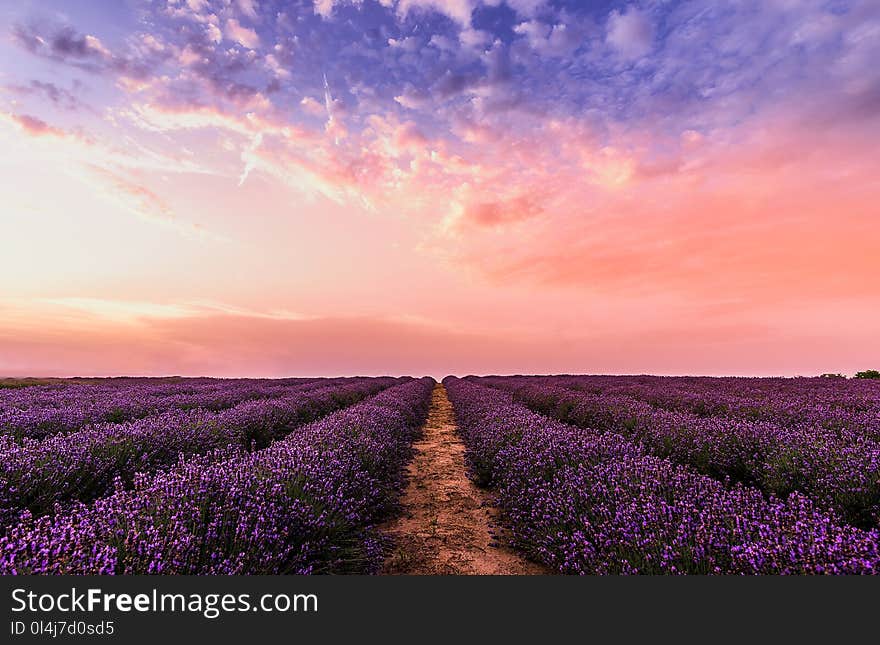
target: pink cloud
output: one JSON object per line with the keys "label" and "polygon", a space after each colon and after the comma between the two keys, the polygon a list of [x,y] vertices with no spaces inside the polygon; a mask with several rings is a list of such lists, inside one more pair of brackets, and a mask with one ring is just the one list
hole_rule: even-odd
{"label": "pink cloud", "polygon": [[326,111],[323,103],[309,96],[301,98],[300,105],[304,112],[311,116],[322,117],[326,116]]}
{"label": "pink cloud", "polygon": [[38,137],[43,136],[65,137],[69,134],[61,129],[50,125],[44,121],[36,117],[23,114],[6,114],[5,118],[17,126],[24,132],[29,135]]}
{"label": "pink cloud", "polygon": [[121,175],[99,167],[92,167],[92,171],[107,187],[111,192],[123,197],[132,210],[146,217],[162,220],[174,220],[173,212],[168,203],[154,191]]}
{"label": "pink cloud", "polygon": [[397,148],[402,149],[423,149],[429,141],[414,122],[406,122],[396,129],[394,133],[394,143]]}
{"label": "pink cloud", "polygon": [[341,0],[313,0],[315,14],[319,15],[323,18],[327,19],[332,15],[333,5]]}
{"label": "pink cloud", "polygon": [[[871,249],[880,246],[880,230],[876,226],[876,204],[880,198],[880,189],[871,178],[871,142],[852,140],[843,132],[819,136],[795,126],[767,121],[751,135],[738,132],[739,147],[728,147],[725,137],[718,135],[718,143],[687,134],[679,156],[647,173],[645,162],[634,156],[637,171],[619,187],[585,182],[569,169],[561,175],[535,176],[534,186],[560,181],[542,205],[549,215],[529,229],[530,244],[496,253],[503,240],[484,237],[461,241],[462,261],[481,268],[497,280],[583,288],[600,293],[629,293],[633,296],[659,288],[701,302],[718,296],[741,302],[743,307],[773,308],[790,302],[819,300],[829,297],[872,299],[878,306]],[[579,154],[590,163],[600,163],[603,156],[585,147]],[[511,176],[504,183],[524,186],[524,178]],[[489,208],[482,219],[495,220],[496,210]]]}
{"label": "pink cloud", "polygon": [[237,19],[231,18],[226,21],[226,28],[225,32],[227,37],[250,49],[256,49],[260,44],[260,40],[258,35],[255,30],[242,26]]}
{"label": "pink cloud", "polygon": [[521,196],[516,198],[504,201],[469,203],[465,208],[462,219],[463,223],[470,223],[483,227],[490,227],[511,224],[530,219],[540,214],[543,210],[540,205],[528,197]]}

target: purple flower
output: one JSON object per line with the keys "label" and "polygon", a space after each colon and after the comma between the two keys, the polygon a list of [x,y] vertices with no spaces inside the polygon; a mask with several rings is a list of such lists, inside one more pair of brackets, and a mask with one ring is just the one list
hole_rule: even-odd
{"label": "purple flower", "polygon": [[[500,390],[449,377],[444,381],[454,406],[457,422],[467,447],[467,456],[476,481],[492,486],[517,548],[563,573],[774,574],[880,573],[880,532],[843,525],[808,498],[796,492],[783,501],[752,487],[725,483],[653,453],[656,446],[636,439],[641,416],[633,422],[608,406],[591,406],[584,413],[601,420],[618,419],[622,428],[633,426],[625,437],[606,426],[603,431],[571,426],[538,414],[515,402],[513,393],[537,407],[537,393],[521,391],[530,379],[517,377],[482,379]],[[571,402],[555,388],[545,409],[567,419]]]}
{"label": "purple flower", "polygon": [[[185,458],[166,471],[135,475],[132,484],[89,504],[76,503],[53,515],[23,518],[0,539],[0,573],[75,574],[193,573],[202,574],[303,573],[373,571],[381,558],[376,524],[394,508],[403,484],[404,467],[411,457],[411,443],[426,415],[433,379],[401,379],[392,388],[300,428],[260,450],[231,454],[225,449]],[[354,384],[337,386],[328,397],[338,407],[351,402],[352,392],[387,387],[393,379],[356,379]],[[283,418],[284,407],[272,406],[275,420]],[[323,404],[315,403],[309,413],[319,414]],[[221,427],[236,427],[232,420]]]}

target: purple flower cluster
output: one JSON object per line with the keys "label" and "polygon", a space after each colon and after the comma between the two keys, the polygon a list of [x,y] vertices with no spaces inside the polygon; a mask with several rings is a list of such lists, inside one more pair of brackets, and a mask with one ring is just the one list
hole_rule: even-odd
{"label": "purple flower cluster", "polygon": [[90,505],[78,504],[63,513],[24,521],[10,529],[0,541],[0,574],[250,574],[370,572],[381,562],[382,539],[375,526],[395,506],[403,485],[403,469],[411,457],[411,443],[426,415],[433,379],[410,380],[307,426],[264,449],[217,461],[213,455],[201,455],[152,476],[137,475],[132,490],[121,490]]}
{"label": "purple flower cluster", "polygon": [[38,439],[58,433],[70,432],[90,424],[124,422],[171,410],[199,409],[216,411],[231,407],[246,400],[271,398],[285,395],[291,388],[309,384],[333,385],[334,379],[290,379],[280,380],[258,379],[189,379],[170,381],[151,379],[109,379],[98,383],[77,383],[30,387],[0,392],[0,433]]}
{"label": "purple flower cluster", "polygon": [[606,390],[582,387],[588,376],[573,384],[581,386],[575,390],[555,385],[557,381],[572,387],[571,380],[542,377],[486,378],[487,384],[515,393],[516,400],[536,411],[561,421],[597,431],[617,433],[643,445],[647,451],[721,480],[737,482],[756,487],[768,495],[784,498],[796,491],[838,514],[843,521],[865,528],[877,527],[880,522],[880,442],[858,428],[838,427],[834,430],[814,418],[812,423],[788,421],[752,420],[740,415],[715,414],[701,415],[682,409],[661,409],[627,394],[621,394],[619,386]]}
{"label": "purple flower cluster", "polygon": [[298,426],[347,406],[402,381],[386,377],[342,379],[330,385],[322,381],[286,386],[285,394],[281,397],[246,401],[221,412],[175,410],[125,423],[92,425],[67,434],[58,434],[42,440],[25,439],[17,440],[10,436],[0,436],[0,525],[5,526],[16,521],[23,512],[40,515],[53,511],[56,504],[75,500],[87,502],[110,493],[116,488],[130,486],[136,473],[147,472],[172,465],[182,456],[204,453],[219,449],[234,450],[259,449]]}
{"label": "purple flower cluster", "polygon": [[870,438],[880,441],[880,385],[879,381],[835,378],[782,378],[615,376],[565,376],[561,377],[527,377],[530,383],[553,385],[594,393],[626,395],[666,410],[689,412],[701,416],[719,416],[744,420],[765,421],[783,425],[808,425],[833,431],[859,432]]}
{"label": "purple flower cluster", "polygon": [[563,573],[616,573],[803,574],[880,573],[880,532],[840,524],[802,495],[794,493],[785,502],[741,485],[728,486],[688,468],[646,453],[646,448],[613,432],[602,433],[570,426],[535,413],[513,401],[513,394],[450,377],[444,379],[467,450],[468,461],[478,482],[492,485],[516,546],[534,558]]}

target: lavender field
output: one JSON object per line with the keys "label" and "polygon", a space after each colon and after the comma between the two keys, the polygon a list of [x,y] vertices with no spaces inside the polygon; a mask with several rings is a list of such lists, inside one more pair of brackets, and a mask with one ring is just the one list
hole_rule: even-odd
{"label": "lavender field", "polygon": [[[111,385],[69,392],[66,387],[19,390],[5,396],[0,480],[2,484],[3,536],[0,540],[0,572],[7,574],[124,574],[148,573],[237,574],[372,571],[381,555],[381,541],[374,524],[393,507],[413,435],[423,420],[433,379],[355,378],[298,382],[185,382],[169,386]],[[53,434],[40,439],[28,435],[47,433],[45,419],[51,419]]]}
{"label": "lavender field", "polygon": [[108,379],[57,381],[0,390],[0,574],[552,573],[575,574],[880,574],[880,382],[872,380],[582,376],[449,377],[439,385],[432,378],[236,379]]}
{"label": "lavender field", "polygon": [[724,379],[573,376],[446,379],[475,478],[497,490],[498,500],[518,549],[562,573],[650,573],[777,574],[880,573],[880,388],[877,383],[827,379]]}

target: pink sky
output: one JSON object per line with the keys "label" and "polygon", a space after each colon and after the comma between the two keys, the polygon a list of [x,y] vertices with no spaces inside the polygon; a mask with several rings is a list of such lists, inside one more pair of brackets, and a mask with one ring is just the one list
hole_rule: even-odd
{"label": "pink sky", "polygon": [[0,223],[0,374],[21,376],[147,374],[246,376],[489,373],[815,374],[880,367],[880,70],[880,8],[854,0],[832,10],[820,2],[755,2],[739,11],[703,2],[598,4],[582,15],[568,2],[321,2],[297,17],[268,1],[177,1],[126,4],[107,16],[96,3],[25,5],[0,9]]}

